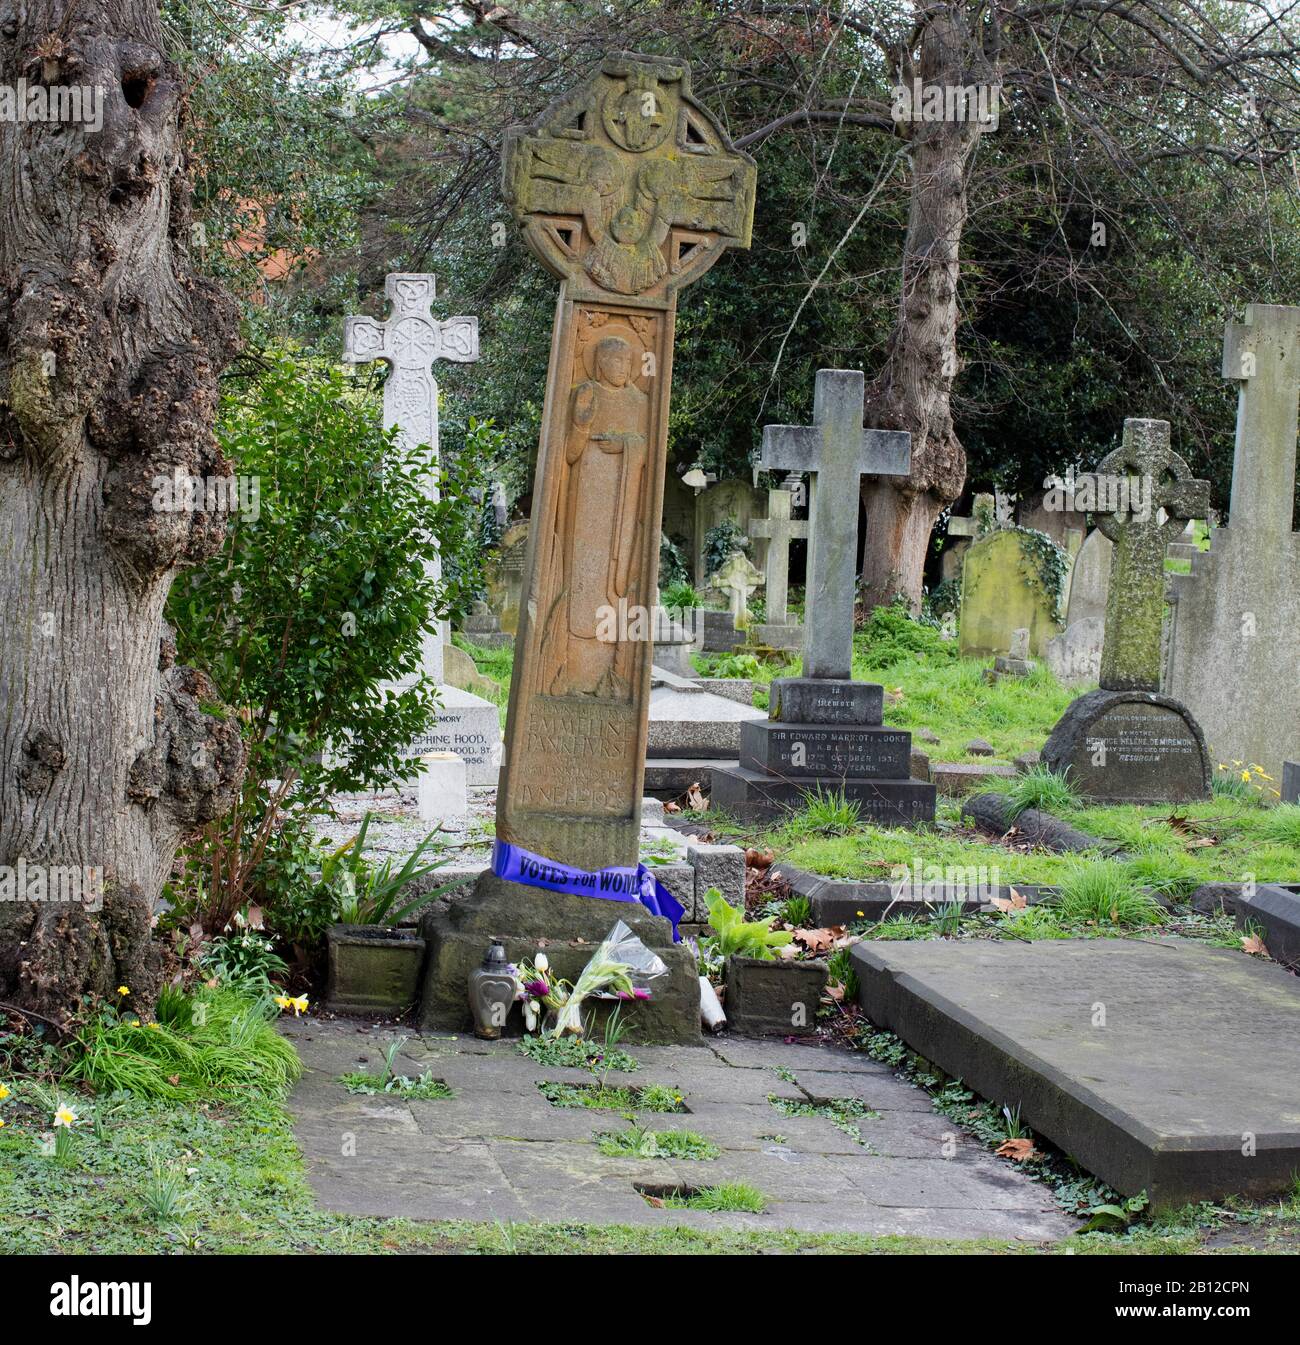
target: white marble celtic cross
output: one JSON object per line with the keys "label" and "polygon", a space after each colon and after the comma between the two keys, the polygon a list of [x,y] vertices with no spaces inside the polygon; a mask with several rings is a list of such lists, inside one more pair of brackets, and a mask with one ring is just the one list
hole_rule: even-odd
{"label": "white marble celtic cross", "polygon": [[[387,275],[385,289],[392,315],[382,321],[360,315],[345,318],[343,361],[358,364],[383,359],[391,368],[384,387],[383,428],[397,428],[399,445],[406,450],[426,444],[430,451],[429,472],[425,479],[425,494],[436,501],[439,435],[438,422],[438,387],[431,368],[436,359],[470,363],[479,360],[478,318],[459,316],[440,321],[432,316],[431,306],[435,296],[435,276],[427,273],[395,273]],[[423,672],[439,684],[443,681],[442,632],[435,628],[424,636]],[[441,563],[435,559],[429,569],[434,578],[441,578]]]}

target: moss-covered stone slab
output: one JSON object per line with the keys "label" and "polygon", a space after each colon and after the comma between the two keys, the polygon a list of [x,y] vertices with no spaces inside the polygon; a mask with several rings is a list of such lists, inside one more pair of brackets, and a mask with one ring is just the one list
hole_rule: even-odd
{"label": "moss-covered stone slab", "polygon": [[913,1049],[993,1102],[1019,1109],[1025,1123],[1125,1195],[1146,1191],[1157,1208],[1236,1195],[1267,1197],[1289,1188],[1300,1161],[1300,980],[1278,966],[1238,952],[1183,940],[1158,938],[1011,942],[937,940],[904,944],[860,944],[852,950],[862,1006],[873,1022],[896,1033]]}

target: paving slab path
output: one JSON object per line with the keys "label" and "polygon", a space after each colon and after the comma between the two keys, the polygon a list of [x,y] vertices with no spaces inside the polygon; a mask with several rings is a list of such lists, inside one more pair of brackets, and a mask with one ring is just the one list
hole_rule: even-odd
{"label": "paving slab path", "polygon": [[[715,1161],[651,1160],[600,1154],[593,1135],[628,1126],[620,1113],[554,1107],[537,1088],[542,1081],[587,1082],[586,1070],[539,1065],[520,1053],[513,1042],[485,1042],[466,1036],[411,1035],[396,1061],[396,1072],[413,1077],[427,1070],[455,1091],[446,1101],[351,1095],[337,1080],[345,1072],[381,1068],[383,1046],[402,1030],[350,1022],[306,1019],[285,1023],[306,1068],[288,1103],[319,1207],[342,1214],[427,1220],[525,1221],[755,1229],[1049,1242],[1076,1232],[1078,1224],[1057,1209],[1048,1188],[998,1159],[932,1109],[927,1094],[863,1055],[838,1047],[721,1038],[697,1047],[633,1047],[640,1070],[609,1076],[609,1084],[670,1084],[682,1092],[689,1114],[636,1114],[656,1130],[690,1129],[713,1141],[723,1152]],[[694,1188],[723,1182],[748,1182],[769,1197],[765,1214],[719,1214],[649,1205],[638,1189]],[[855,1098],[871,1108],[857,1123],[861,1142],[822,1116],[785,1116],[769,1098],[803,1102]]]}

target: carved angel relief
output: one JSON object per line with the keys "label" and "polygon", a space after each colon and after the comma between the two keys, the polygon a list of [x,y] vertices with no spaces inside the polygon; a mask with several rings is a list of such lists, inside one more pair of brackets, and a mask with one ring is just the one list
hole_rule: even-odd
{"label": "carved angel relief", "polygon": [[605,63],[601,75],[550,113],[531,131],[511,131],[506,146],[506,193],[534,251],[552,270],[587,288],[618,296],[652,295],[670,279],[673,289],[702,273],[728,245],[748,246],[756,173],[749,157],[729,149],[713,118],[691,96],[687,66],[617,56]]}

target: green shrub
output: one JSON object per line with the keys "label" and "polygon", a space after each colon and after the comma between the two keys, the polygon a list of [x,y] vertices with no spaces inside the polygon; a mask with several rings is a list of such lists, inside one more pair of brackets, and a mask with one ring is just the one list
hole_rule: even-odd
{"label": "green shrub", "polygon": [[[408,773],[400,752],[433,721],[436,692],[425,680],[397,695],[383,687],[419,670],[423,633],[435,616],[457,616],[467,609],[481,580],[478,553],[479,506],[472,495],[500,437],[488,423],[471,422],[459,453],[444,443],[436,503],[426,495],[427,449],[401,446],[394,432],[383,431],[374,400],[359,397],[335,366],[273,352],[255,379],[230,381],[218,422],[218,438],[237,471],[260,482],[259,510],[234,519],[225,550],[173,586],[167,610],[181,661],[206,671],[242,726],[250,760],[237,809],[189,846],[187,876],[172,901],[193,907],[209,933],[221,932],[235,910],[257,897],[257,874],[283,809],[309,814],[334,793],[394,786]],[[443,581],[430,579],[424,562],[442,556]]]}
{"label": "green shrub", "polygon": [[905,600],[900,597],[892,605],[875,608],[864,629],[855,639],[859,661],[869,668],[883,669],[897,663],[918,661],[945,662],[955,659],[958,654],[957,642],[943,639],[935,626],[916,620],[911,614]]}
{"label": "green shrub", "polygon": [[277,1010],[271,1000],[224,988],[199,990],[189,997],[173,993],[159,1000],[160,1017],[152,1024],[109,1009],[77,1031],[73,1046],[76,1058],[64,1077],[89,1084],[99,1094],[127,1091],[138,1098],[190,1102],[216,1099],[237,1106],[247,1101],[283,1097],[302,1070],[294,1047],[271,1026]]}
{"label": "green shrub", "polygon": [[711,575],[720,569],[730,555],[736,552],[748,552],[751,540],[733,519],[723,519],[706,532],[703,547],[703,562],[706,575]]}
{"label": "green shrub", "polygon": [[815,791],[806,792],[804,809],[789,822],[791,829],[800,834],[814,833],[831,836],[848,835],[859,826],[861,803],[847,798],[843,790],[824,790],[819,784]]}
{"label": "green shrub", "polygon": [[199,958],[199,965],[205,976],[214,976],[225,986],[257,996],[269,996],[272,992],[271,977],[287,971],[286,963],[274,952],[272,938],[248,927],[238,916],[236,928],[212,940],[205,946]]}

